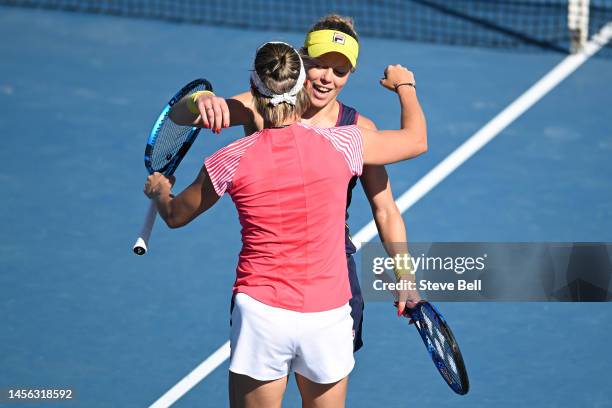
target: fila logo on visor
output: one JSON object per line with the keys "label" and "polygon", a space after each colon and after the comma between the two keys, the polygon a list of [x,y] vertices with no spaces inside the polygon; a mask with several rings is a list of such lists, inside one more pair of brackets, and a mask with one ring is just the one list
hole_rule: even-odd
{"label": "fila logo on visor", "polygon": [[333,36],[332,42],[337,43],[343,45],[345,45],[345,37],[343,34],[336,32],[335,32]]}

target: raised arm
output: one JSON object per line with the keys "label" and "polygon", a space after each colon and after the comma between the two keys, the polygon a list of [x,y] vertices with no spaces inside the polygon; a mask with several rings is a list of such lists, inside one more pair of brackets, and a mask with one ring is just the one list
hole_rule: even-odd
{"label": "raised arm", "polygon": [[210,208],[218,201],[219,197],[215,191],[205,167],[203,166],[195,180],[183,191],[178,196],[174,197],[171,192],[171,188],[174,182],[174,176],[169,179],[159,173],[155,173],[149,176],[145,185],[144,191],[147,196],[155,202],[159,214],[170,228],[177,228],[185,225]]}
{"label": "raised arm", "polygon": [[246,92],[227,99],[216,96],[211,93],[203,93],[199,94],[195,97],[191,94],[184,97],[171,108],[169,115],[171,120],[180,125],[192,125],[200,127],[212,129],[215,133],[219,133],[222,128],[239,125],[250,126],[255,122],[253,99],[250,92]]}
{"label": "raised arm", "polygon": [[364,164],[387,164],[415,157],[427,151],[427,134],[425,117],[418,100],[413,73],[400,65],[388,66],[385,72],[385,78],[381,79],[381,85],[396,92],[399,97],[401,108],[401,130],[394,130],[378,131],[365,128],[361,128],[364,150]]}

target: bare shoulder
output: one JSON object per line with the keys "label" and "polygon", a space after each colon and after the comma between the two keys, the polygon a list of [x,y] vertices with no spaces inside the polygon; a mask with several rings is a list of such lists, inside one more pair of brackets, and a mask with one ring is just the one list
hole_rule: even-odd
{"label": "bare shoulder", "polygon": [[236,95],[229,98],[240,102],[246,107],[252,108],[253,106],[253,98],[251,92],[247,91]]}
{"label": "bare shoulder", "polygon": [[[382,165],[364,165],[362,174],[360,180],[364,188],[367,197],[370,199],[375,195],[374,190],[379,191],[385,189],[388,182],[388,176],[385,167]],[[377,128],[374,122],[366,116],[358,115],[357,125],[361,128],[362,134],[366,133],[370,137],[377,137]]]}
{"label": "bare shoulder", "polygon": [[240,124],[244,126],[245,134],[248,135],[263,128],[263,119],[256,109],[253,96],[251,92],[244,92],[234,96],[227,100],[228,106],[230,109],[232,115],[232,124]]}
{"label": "bare shoulder", "polygon": [[366,116],[359,114],[358,118],[357,123],[358,126],[365,129],[376,130],[377,128],[374,122]]}

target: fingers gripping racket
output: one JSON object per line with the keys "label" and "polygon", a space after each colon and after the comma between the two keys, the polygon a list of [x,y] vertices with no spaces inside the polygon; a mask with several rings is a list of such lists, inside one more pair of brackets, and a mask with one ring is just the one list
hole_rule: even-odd
{"label": "fingers gripping racket", "polygon": [[413,309],[406,308],[403,315],[412,319],[436,367],[451,389],[458,394],[463,395],[469,391],[469,380],[462,356],[457,343],[452,332],[443,317],[433,305],[426,301],[421,301]]}
{"label": "fingers gripping racket", "polygon": [[[212,85],[205,79],[196,79],[183,87],[171,98],[160,114],[151,132],[146,145],[144,158],[145,166],[149,174],[158,172],[168,176],[172,175],[195,140],[201,128],[177,125],[169,117],[169,113],[172,106],[186,95],[197,91],[204,90],[212,91]],[[151,201],[140,233],[132,250],[138,255],[144,255],[147,251],[147,246],[157,213],[155,203]]]}

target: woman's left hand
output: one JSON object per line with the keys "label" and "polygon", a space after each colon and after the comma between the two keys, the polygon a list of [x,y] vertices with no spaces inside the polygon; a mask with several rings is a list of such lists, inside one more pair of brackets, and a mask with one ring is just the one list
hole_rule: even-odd
{"label": "woman's left hand", "polygon": [[380,84],[384,87],[392,91],[397,92],[397,85],[407,83],[415,84],[414,74],[409,70],[401,65],[397,64],[396,65],[388,65],[384,71],[384,77],[380,79]]}
{"label": "woman's left hand", "polygon": [[397,292],[398,299],[397,306],[397,310],[398,316],[402,316],[406,308],[412,308],[416,306],[421,299],[419,294],[417,290],[402,290]]}

